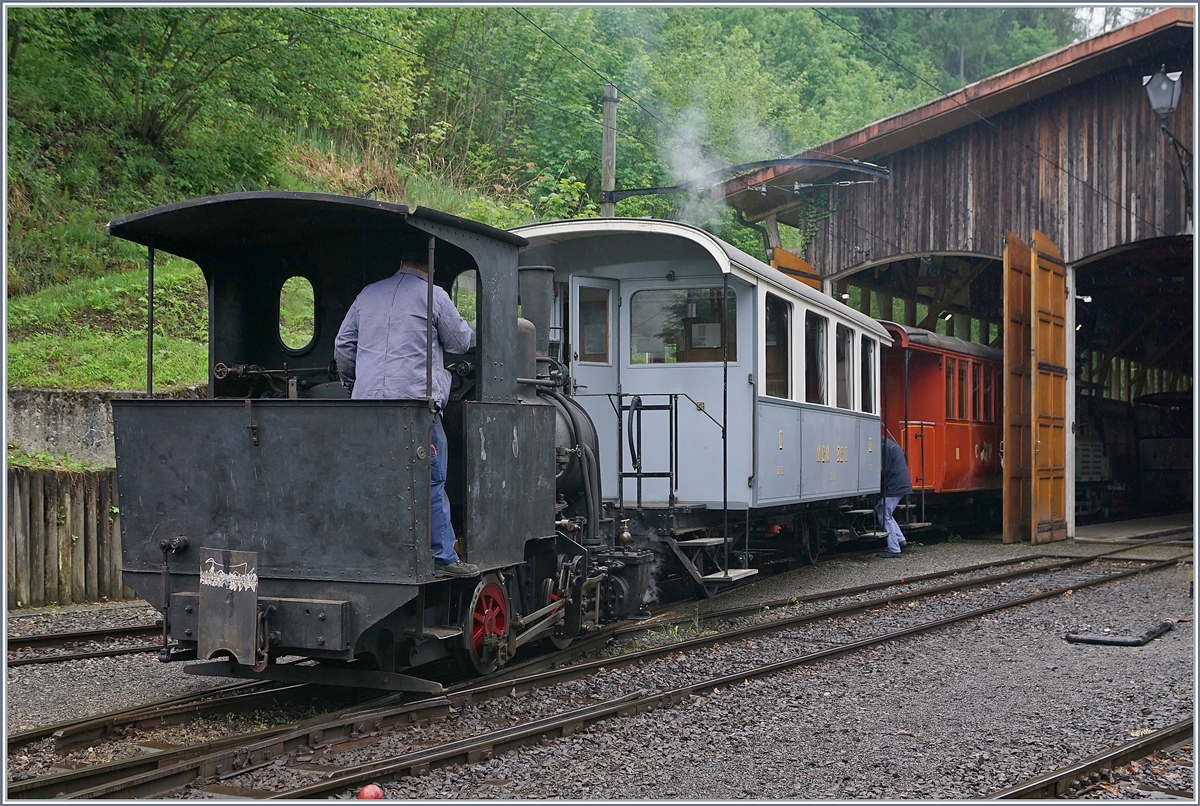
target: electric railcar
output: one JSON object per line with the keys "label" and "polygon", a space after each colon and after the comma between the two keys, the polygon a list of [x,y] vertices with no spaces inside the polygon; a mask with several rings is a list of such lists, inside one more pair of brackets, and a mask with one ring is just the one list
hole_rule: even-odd
{"label": "electric railcar", "polygon": [[[652,570],[663,564],[706,594],[753,575],[764,561],[817,555],[822,527],[840,510],[878,492],[881,425],[880,355],[893,339],[884,327],[695,228],[671,222],[615,219],[553,222],[507,232],[428,209],[320,193],[235,193],[160,207],[110,222],[111,235],[161,250],[196,261],[209,291],[209,399],[113,402],[126,582],[164,614],[163,661],[199,659],[192,673],[426,691],[441,688],[413,671],[431,661],[454,655],[470,670],[486,674],[534,640],[562,645],[610,620],[628,617],[652,594]],[[331,363],[334,337],[349,306],[363,286],[394,273],[398,259],[430,257],[434,281],[455,294],[474,289],[477,345],[464,356],[446,356],[455,379],[443,418],[451,451],[447,490],[461,555],[482,569],[478,579],[439,579],[429,549],[429,401],[350,400]],[[314,317],[311,342],[293,349],[280,336],[281,290],[295,276],[312,284]]]}

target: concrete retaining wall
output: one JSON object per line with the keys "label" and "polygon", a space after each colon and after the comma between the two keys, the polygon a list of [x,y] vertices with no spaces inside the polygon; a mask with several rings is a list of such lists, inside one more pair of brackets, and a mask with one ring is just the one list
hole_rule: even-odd
{"label": "concrete retaining wall", "polygon": [[[99,467],[115,467],[111,399],[146,398],[145,392],[11,388],[7,391],[7,440],[9,444],[29,454],[45,452],[57,457],[67,455],[70,459]],[[155,397],[174,398],[207,398],[207,383],[155,393]]]}

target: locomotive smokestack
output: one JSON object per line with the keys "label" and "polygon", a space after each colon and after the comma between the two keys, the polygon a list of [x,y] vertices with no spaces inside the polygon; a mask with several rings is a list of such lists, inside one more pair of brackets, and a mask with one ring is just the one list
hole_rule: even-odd
{"label": "locomotive smokestack", "polygon": [[554,266],[519,266],[519,296],[523,318],[533,323],[537,331],[536,352],[537,356],[547,356],[549,349],[549,334],[550,320],[553,301],[553,290]]}

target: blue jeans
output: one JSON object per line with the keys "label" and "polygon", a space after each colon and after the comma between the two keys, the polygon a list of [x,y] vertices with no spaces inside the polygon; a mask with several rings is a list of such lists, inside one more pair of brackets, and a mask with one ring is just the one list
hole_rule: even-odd
{"label": "blue jeans", "polygon": [[440,415],[435,418],[431,433],[431,445],[433,452],[433,461],[431,465],[431,546],[436,562],[440,564],[456,563],[459,559],[454,547],[456,537],[450,519],[450,508],[444,492],[447,470],[447,440]]}
{"label": "blue jeans", "polygon": [[878,520],[887,533],[887,551],[894,554],[901,552],[901,544],[906,541],[893,515],[893,511],[903,496],[892,497],[888,496],[880,499],[875,509]]}

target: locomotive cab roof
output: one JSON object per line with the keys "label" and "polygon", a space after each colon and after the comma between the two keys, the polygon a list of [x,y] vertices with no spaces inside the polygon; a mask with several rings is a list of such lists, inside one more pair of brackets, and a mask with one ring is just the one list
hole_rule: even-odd
{"label": "locomotive cab roof", "polygon": [[[343,319],[362,287],[395,274],[400,259],[426,261],[431,236],[434,240],[434,282],[448,289],[460,273],[475,269],[491,296],[479,306],[477,331],[482,358],[504,367],[515,366],[516,319],[501,314],[517,308],[517,250],[528,242],[521,236],[439,211],[358,197],[296,192],[246,192],[201,198],[158,207],[111,221],[107,229],[111,235],[195,261],[204,274],[209,290],[210,396],[241,395],[245,392],[214,377],[217,364],[251,364],[273,367],[329,364],[333,356],[333,342]],[[307,346],[293,350],[283,343],[280,332],[281,288],[293,276],[309,280],[313,290],[313,337]],[[515,378],[498,372],[481,384],[483,399],[516,400]]]}
{"label": "locomotive cab roof", "polygon": [[264,191],[227,194],[172,203],[112,220],[107,226],[108,234],[196,261],[204,269],[215,257],[249,251],[272,250],[287,253],[306,243],[317,242],[354,233],[365,247],[382,246],[414,252],[416,256],[423,256],[427,234],[413,220],[427,221],[469,232],[518,247],[526,245],[525,239],[503,230],[428,208],[403,205],[366,198],[317,193]]}

